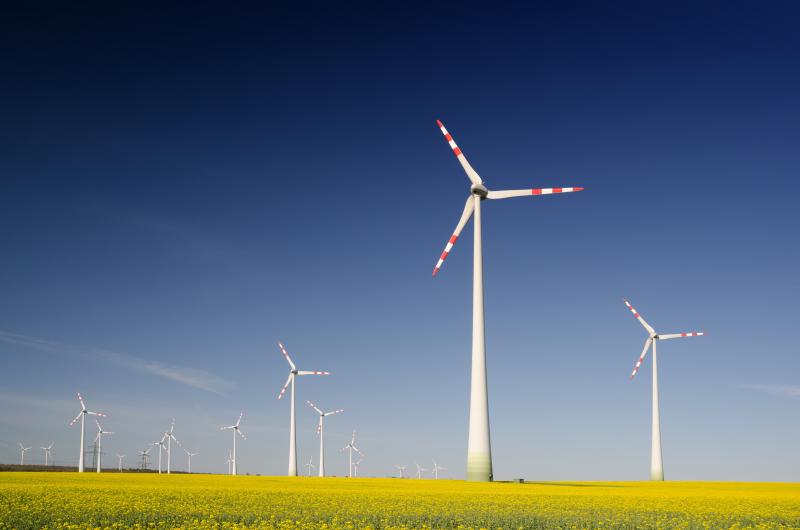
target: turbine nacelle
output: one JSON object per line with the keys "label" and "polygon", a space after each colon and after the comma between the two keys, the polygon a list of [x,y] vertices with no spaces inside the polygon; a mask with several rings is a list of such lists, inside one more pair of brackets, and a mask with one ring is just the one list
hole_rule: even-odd
{"label": "turbine nacelle", "polygon": [[473,184],[470,189],[472,194],[478,196],[482,199],[486,198],[489,194],[489,190],[482,184]]}

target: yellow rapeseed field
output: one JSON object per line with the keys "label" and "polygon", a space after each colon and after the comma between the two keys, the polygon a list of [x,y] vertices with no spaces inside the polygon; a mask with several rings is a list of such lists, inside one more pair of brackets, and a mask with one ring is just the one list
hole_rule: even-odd
{"label": "yellow rapeseed field", "polygon": [[230,529],[477,528],[605,528],[737,528],[800,528],[800,484],[671,482],[483,484],[441,480],[244,477],[196,475],[37,473],[0,473],[0,529],[75,529],[82,528],[197,529],[222,528]]}

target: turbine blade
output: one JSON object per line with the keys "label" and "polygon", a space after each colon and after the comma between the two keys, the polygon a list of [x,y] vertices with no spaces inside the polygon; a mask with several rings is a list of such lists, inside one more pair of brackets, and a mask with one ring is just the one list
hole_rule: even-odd
{"label": "turbine blade", "polygon": [[246,440],[246,436],[245,435],[240,429],[236,429],[236,431],[242,438]]}
{"label": "turbine blade", "polygon": [[237,427],[239,426],[243,416],[243,412],[241,412],[239,417],[235,425]]}
{"label": "turbine blade", "polygon": [[283,396],[291,382],[292,378],[294,374],[290,372],[285,384],[281,390],[278,396],[278,400],[282,399]]}
{"label": "turbine blade", "polygon": [[325,413],[322,415],[326,416],[329,416],[343,412],[344,412],[344,409],[340,409]]}
{"label": "turbine blade", "polygon": [[627,306],[634,316],[651,335],[655,334],[655,330],[646,322],[632,305],[625,299],[623,299],[626,306]]}
{"label": "turbine blade", "polygon": [[585,189],[581,187],[566,187],[562,188],[549,188],[529,189],[513,190],[489,191],[487,197],[489,199],[502,199],[515,197],[544,195],[565,193],[582,191]]}
{"label": "turbine blade", "polygon": [[330,375],[330,372],[324,371],[299,371],[298,370],[297,375]]}
{"label": "turbine blade", "polygon": [[670,339],[687,337],[691,337],[704,336],[705,332],[690,332],[686,333],[670,334],[663,335],[659,335],[659,339]]}
{"label": "turbine blade", "polygon": [[86,407],[82,397],[80,393],[77,393],[77,398],[81,404],[82,410],[86,410]]}
{"label": "turbine blade", "polygon": [[103,413],[96,412],[90,411],[86,411],[87,414],[100,417],[107,417],[107,415]]}
{"label": "turbine blade", "polygon": [[474,201],[476,200],[474,196],[470,195],[467,200],[461,217],[457,225],[455,230],[445,246],[445,248],[433,270],[432,276],[435,276],[443,265],[444,261],[448,255],[458,238],[462,230],[474,211]]}
{"label": "turbine blade", "polygon": [[73,425],[80,419],[83,412],[81,412],[69,423],[69,427]]}
{"label": "turbine blade", "polygon": [[653,339],[649,337],[645,342],[644,347],[640,356],[637,361],[630,377],[631,380],[634,377],[641,365],[651,344],[653,343]]}
{"label": "turbine blade", "polygon": [[319,409],[316,405],[311,402],[307,400],[307,402],[309,405],[310,406],[321,415],[324,415],[323,411]]}
{"label": "turbine blade", "polygon": [[472,167],[443,124],[439,119],[437,123],[446,140],[449,144],[455,155],[462,166],[468,177],[473,184],[482,184],[482,180],[476,171]]}
{"label": "turbine blade", "polygon": [[284,346],[281,342],[278,342],[279,348],[280,346],[281,351],[286,359],[292,370],[296,370],[296,367],[289,355]]}

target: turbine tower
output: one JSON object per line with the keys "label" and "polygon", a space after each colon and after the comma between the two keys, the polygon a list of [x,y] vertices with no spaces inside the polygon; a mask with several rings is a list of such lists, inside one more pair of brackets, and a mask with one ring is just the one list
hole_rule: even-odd
{"label": "turbine tower", "polygon": [[48,446],[46,447],[42,447],[40,448],[44,451],[45,459],[45,465],[46,467],[49,463],[51,452],[54,442],[50,442],[52,443]]}
{"label": "turbine tower", "polygon": [[356,451],[359,455],[364,456],[362,452],[354,445],[355,441],[355,431],[353,431],[351,439],[349,443],[344,446],[341,451],[349,450],[349,459],[348,478],[353,478],[353,451]]}
{"label": "turbine tower", "polygon": [[400,473],[400,477],[398,478],[402,479],[405,478],[404,475],[404,471],[407,467],[407,465],[395,465],[394,467],[398,469]]}
{"label": "turbine tower", "polygon": [[191,458],[200,454],[198,453],[192,453],[184,449],[187,455],[188,462],[187,469],[187,473],[191,473]]}
{"label": "turbine tower", "polygon": [[325,477],[324,458],[324,436],[323,421],[324,417],[329,416],[343,412],[345,410],[341,409],[328,412],[324,412],[311,402],[307,400],[307,402],[319,415],[319,420],[317,429],[317,433],[320,438],[320,447],[319,470],[318,477]]}
{"label": "turbine tower", "polygon": [[434,459],[433,461],[433,466],[432,470],[434,474],[434,479],[438,480],[439,476],[438,477],[438,472],[442,470],[443,470],[447,469],[438,465]]}
{"label": "turbine tower", "polygon": [[473,324],[471,382],[467,471],[467,479],[474,481],[491,481],[493,477],[490,438],[484,326],[484,315],[481,224],[481,202],[486,199],[502,199],[525,196],[537,196],[582,191],[579,187],[523,189],[518,190],[490,191],[485,187],[481,178],[469,163],[441,122],[437,120],[439,127],[471,182],[470,194],[467,199],[462,215],[457,225],[433,271],[433,276],[437,274],[470,217],[474,214],[473,285]]}
{"label": "turbine tower", "polygon": [[122,462],[125,457],[125,455],[117,454],[116,455],[118,459],[118,471],[121,472],[122,470]]}
{"label": "turbine tower", "polygon": [[288,379],[278,395],[278,401],[282,398],[290,384],[291,386],[290,423],[289,457],[288,470],[288,476],[297,476],[296,437],[295,402],[295,377],[305,375],[330,375],[330,372],[324,371],[306,371],[298,370],[289,355],[282,343],[278,342],[279,347],[290,367]]}
{"label": "turbine tower", "polygon": [[243,411],[239,417],[236,423],[233,425],[225,427],[221,427],[220,430],[231,430],[233,437],[232,469],[231,475],[237,475],[237,461],[236,448],[237,434],[243,438],[241,439],[246,439],[246,437],[240,429],[240,423],[243,415]]}
{"label": "turbine tower", "polygon": [[633,379],[651,346],[653,351],[652,358],[652,420],[651,443],[651,466],[650,475],[652,481],[663,481],[664,477],[661,444],[659,410],[658,376],[657,365],[657,342],[661,340],[689,337],[703,336],[704,332],[695,332],[659,335],[643,318],[628,301],[624,300],[625,304],[634,316],[638,320],[648,333],[642,352],[629,378]]}
{"label": "turbine tower", "polygon": [[80,443],[80,448],[78,464],[78,472],[84,472],[85,441],[85,415],[91,415],[99,417],[105,417],[105,414],[97,412],[88,411],[80,393],[76,393],[81,407],[81,410],[77,416],[71,421],[69,425],[72,426],[80,419],[81,424]]}
{"label": "turbine tower", "polygon": [[102,456],[101,447],[102,435],[113,435],[115,432],[108,431],[104,431],[99,423],[99,421],[95,420],[97,425],[98,430],[97,435],[95,441],[97,449],[97,467],[96,472],[99,473],[101,472],[101,458]]}
{"label": "turbine tower", "polygon": [[32,448],[30,447],[24,447],[22,443],[18,443],[21,451],[21,461],[20,466],[24,465],[24,457],[26,452]]}

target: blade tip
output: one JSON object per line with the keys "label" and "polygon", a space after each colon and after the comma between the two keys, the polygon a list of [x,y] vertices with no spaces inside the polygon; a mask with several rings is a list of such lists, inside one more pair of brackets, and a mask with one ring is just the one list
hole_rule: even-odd
{"label": "blade tip", "polygon": [[573,190],[578,192],[581,191],[582,191],[586,188],[582,187],[577,187],[573,188]]}
{"label": "blade tip", "polygon": [[443,127],[443,123],[438,119],[436,120],[437,124],[440,128]]}

